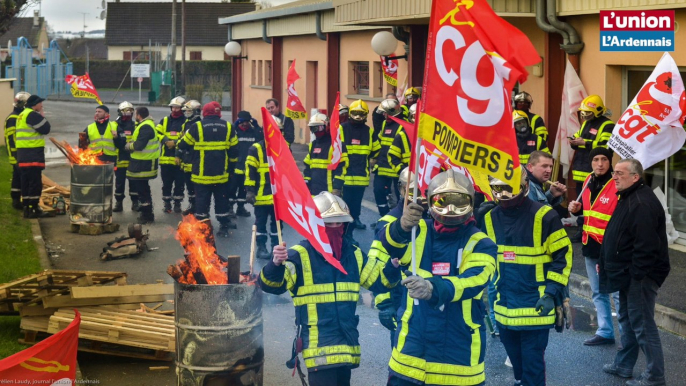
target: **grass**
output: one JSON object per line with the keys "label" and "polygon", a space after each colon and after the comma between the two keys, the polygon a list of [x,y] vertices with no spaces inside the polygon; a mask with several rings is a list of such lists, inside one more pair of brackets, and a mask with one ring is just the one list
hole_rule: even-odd
{"label": "grass", "polygon": [[[21,277],[39,272],[41,269],[37,247],[33,240],[30,223],[22,218],[22,213],[12,208],[9,194],[12,174],[12,168],[8,161],[6,147],[1,147],[0,152],[0,268],[0,283],[5,283]],[[0,316],[0,358],[4,358],[28,347],[17,342],[20,337],[20,316]]]}

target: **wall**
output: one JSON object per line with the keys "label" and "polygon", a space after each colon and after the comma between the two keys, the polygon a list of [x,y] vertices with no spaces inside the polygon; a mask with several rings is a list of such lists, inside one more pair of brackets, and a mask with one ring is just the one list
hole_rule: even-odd
{"label": "wall", "polygon": [[[186,60],[190,60],[190,51],[202,51],[202,61],[215,61],[224,60],[224,46],[186,46]],[[148,51],[149,47],[147,46],[135,46],[131,47],[115,46],[108,46],[108,60],[123,60],[125,52],[133,50],[136,51]],[[179,41],[177,45],[176,56],[176,61],[181,61],[182,48]],[[162,53],[166,54],[167,50],[166,47],[162,47]],[[155,46],[153,46],[151,50],[155,51]]]}
{"label": "wall", "polygon": [[[525,91],[532,95],[534,102],[531,108],[531,111],[541,116],[547,124],[548,120],[545,114],[545,109],[547,101],[545,99],[545,82],[548,74],[543,73],[543,77],[533,76],[533,66],[526,67],[529,74],[526,82],[520,85],[520,91]],[[540,57],[544,60],[545,50],[545,33],[536,25],[535,18],[523,17],[510,17],[505,19],[514,26],[523,32],[527,36],[534,46]],[[559,95],[551,103],[559,103]]]}
{"label": "wall", "polygon": [[[272,93],[271,87],[261,86],[254,86],[251,81],[252,71],[252,60],[272,60],[272,46],[259,39],[251,39],[241,41],[242,47],[241,56],[248,56],[248,59],[233,59],[242,61],[242,81],[243,85],[242,94],[242,100],[243,110],[248,111],[260,122],[262,121],[261,116],[261,108],[265,106],[265,101],[271,97]],[[233,116],[237,117],[237,112],[233,112]],[[285,85],[285,76],[283,84]],[[282,103],[286,103],[283,99]]]}
{"label": "wall", "polygon": [[[0,117],[6,118],[13,110],[14,92],[12,85],[12,81],[16,80],[12,78],[7,79],[0,79]],[[0,125],[0,146],[5,146],[4,125]]]}

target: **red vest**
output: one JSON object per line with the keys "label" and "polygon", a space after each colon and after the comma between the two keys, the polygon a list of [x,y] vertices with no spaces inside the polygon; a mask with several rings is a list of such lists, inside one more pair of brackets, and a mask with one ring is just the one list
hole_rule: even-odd
{"label": "red vest", "polygon": [[[602,243],[606,227],[617,204],[618,199],[616,185],[611,178],[605,185],[597,196],[592,204],[590,200],[591,194],[590,189],[585,189],[583,193],[582,198],[584,220],[582,238],[583,245],[587,244],[589,236],[602,245]],[[585,184],[588,184],[593,174],[590,174],[586,179]]]}

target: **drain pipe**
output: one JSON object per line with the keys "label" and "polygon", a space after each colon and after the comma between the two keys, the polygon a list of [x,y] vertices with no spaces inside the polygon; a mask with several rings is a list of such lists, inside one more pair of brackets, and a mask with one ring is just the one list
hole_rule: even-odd
{"label": "drain pipe", "polygon": [[265,18],[262,23],[262,40],[270,45],[272,42],[271,38],[267,36],[267,21]]}
{"label": "drain pipe", "polygon": [[546,8],[545,4],[546,0],[537,0],[536,7],[536,21],[538,26],[544,31],[550,33],[556,33],[561,35],[563,39],[563,45],[569,44],[569,36],[567,32],[563,30],[559,29],[548,23],[546,16]]}
{"label": "drain pipe", "polygon": [[227,42],[231,42],[232,40],[232,24],[229,24],[228,27],[228,32],[227,36],[228,38]]}
{"label": "drain pipe", "polygon": [[569,24],[558,19],[556,13],[556,0],[547,0],[547,18],[550,24],[557,29],[565,31],[569,38],[567,43],[563,43],[561,47],[568,55],[579,55],[585,45],[580,39],[576,30]]}
{"label": "drain pipe", "polygon": [[321,23],[321,19],[322,17],[321,12],[316,12],[315,15],[315,20],[316,36],[321,40],[326,41],[327,39],[326,35],[322,32]]}

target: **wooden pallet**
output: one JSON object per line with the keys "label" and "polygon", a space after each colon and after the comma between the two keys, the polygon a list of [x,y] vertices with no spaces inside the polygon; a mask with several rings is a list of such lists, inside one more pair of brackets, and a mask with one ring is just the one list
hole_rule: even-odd
{"label": "wooden pallet", "polygon": [[[166,361],[173,361],[175,358],[175,354],[167,351],[140,348],[90,340],[79,337],[78,351],[107,355],[149,360]],[[18,339],[19,343],[29,345],[33,345],[39,342],[44,338],[51,335],[47,333],[37,333],[35,332],[27,337],[26,335],[24,339]]]}
{"label": "wooden pallet", "polygon": [[118,223],[102,224],[84,223],[86,224],[76,223],[70,223],[70,233],[78,233],[84,235],[99,235],[105,233],[113,233],[119,231],[120,226]]}
{"label": "wooden pallet", "polygon": [[100,285],[113,282],[119,285],[126,285],[126,272],[59,270],[46,270],[39,273],[31,275],[0,285],[0,314],[18,314],[21,307],[39,304],[42,300],[55,296],[68,294],[70,287]]}

